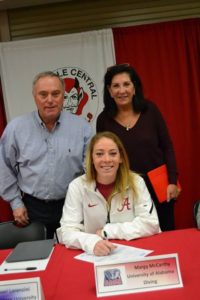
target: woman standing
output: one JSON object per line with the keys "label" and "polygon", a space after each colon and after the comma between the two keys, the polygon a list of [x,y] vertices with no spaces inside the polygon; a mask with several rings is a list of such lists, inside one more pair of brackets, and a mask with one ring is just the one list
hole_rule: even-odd
{"label": "woman standing", "polygon": [[[147,185],[156,206],[162,231],[175,229],[174,220],[174,199],[176,199],[180,192],[177,186],[177,175],[176,162],[173,147],[166,124],[160,112],[155,104],[144,97],[142,85],[141,81],[135,70],[127,64],[120,64],[108,68],[104,78],[104,109],[97,119],[97,132],[104,131],[110,131],[118,135],[124,145],[129,158],[131,170],[141,174]],[[147,176],[147,172],[156,168],[164,164],[167,166],[169,184],[166,193],[166,200],[163,204],[159,202],[149,181]]]}
{"label": "woman standing", "polygon": [[92,138],[87,151],[85,165],[86,174],[75,179],[70,183],[63,208],[63,214],[60,222],[62,226],[57,230],[59,242],[70,248],[80,248],[88,253],[92,253],[99,256],[103,255],[107,255],[114,250],[116,246],[108,240],[113,239],[122,239],[129,240],[152,235],[160,232],[159,223],[155,207],[143,179],[138,175],[130,171],[128,160],[125,150],[121,142],[117,136],[110,132],[104,132],[96,135]]}

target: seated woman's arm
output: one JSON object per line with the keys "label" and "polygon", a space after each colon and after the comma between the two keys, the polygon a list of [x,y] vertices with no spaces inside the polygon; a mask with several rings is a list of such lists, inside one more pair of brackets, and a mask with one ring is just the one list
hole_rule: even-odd
{"label": "seated woman's arm", "polygon": [[60,221],[61,227],[57,229],[57,233],[59,242],[65,245],[70,248],[75,248],[82,249],[88,253],[93,253],[94,246],[99,240],[103,239],[95,234],[93,234],[84,232],[84,215],[83,208],[84,194],[84,190],[80,178],[82,177],[78,177],[78,178],[72,181],[69,186],[66,196],[65,202],[63,208],[63,212],[62,217]]}
{"label": "seated woman's arm", "polygon": [[138,191],[138,197],[133,199],[131,203],[130,199],[131,200],[129,195],[129,200],[132,206],[133,204],[133,217],[132,221],[116,222],[107,223],[103,228],[107,235],[109,239],[121,239],[130,240],[142,237],[150,236],[161,232],[158,218],[156,209],[145,183],[141,176],[135,175],[136,184]]}

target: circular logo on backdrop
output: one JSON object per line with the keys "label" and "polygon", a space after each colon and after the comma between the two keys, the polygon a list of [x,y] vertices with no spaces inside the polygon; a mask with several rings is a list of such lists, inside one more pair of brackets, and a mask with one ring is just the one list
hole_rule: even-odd
{"label": "circular logo on backdrop", "polygon": [[97,88],[95,83],[89,74],[84,70],[78,67],[72,67],[68,66],[70,67],[65,67],[57,69],[54,72],[64,79],[65,83],[65,87],[64,100],[63,109],[70,112],[74,114],[81,115],[89,122],[93,120],[98,110],[98,93]]}

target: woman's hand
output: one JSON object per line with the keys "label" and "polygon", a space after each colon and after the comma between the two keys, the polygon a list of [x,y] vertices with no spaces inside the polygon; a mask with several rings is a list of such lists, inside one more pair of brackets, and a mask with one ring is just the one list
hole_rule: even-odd
{"label": "woman's hand", "polygon": [[95,233],[103,239],[104,237],[102,235],[102,230],[104,229],[99,229],[96,231],[97,232]]}
{"label": "woman's hand", "polygon": [[107,240],[101,240],[96,243],[93,251],[96,256],[105,256],[110,254],[117,246],[113,244]]}
{"label": "woman's hand", "polygon": [[169,184],[167,188],[167,202],[168,202],[172,199],[176,199],[179,195],[181,191],[179,187],[178,189],[178,186],[174,184]]}

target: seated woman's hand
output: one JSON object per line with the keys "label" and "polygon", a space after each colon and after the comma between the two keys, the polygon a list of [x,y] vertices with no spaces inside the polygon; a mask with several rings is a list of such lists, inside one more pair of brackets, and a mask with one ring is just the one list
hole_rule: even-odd
{"label": "seated woman's hand", "polygon": [[107,240],[101,240],[99,241],[95,244],[94,251],[93,251],[96,256],[105,256],[110,254],[117,246],[113,244]]}

